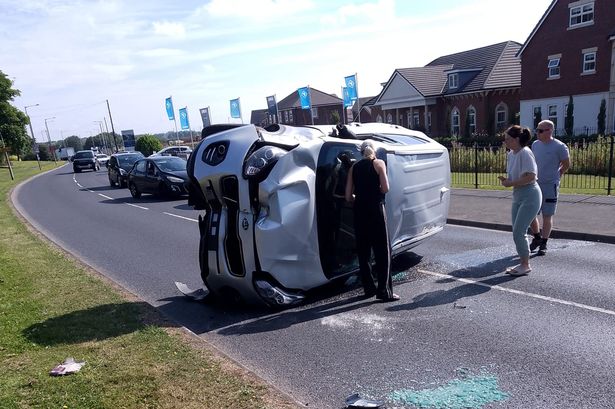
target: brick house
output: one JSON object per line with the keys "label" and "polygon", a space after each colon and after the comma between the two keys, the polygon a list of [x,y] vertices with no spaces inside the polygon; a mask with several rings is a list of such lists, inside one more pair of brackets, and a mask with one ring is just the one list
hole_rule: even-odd
{"label": "brick house", "polygon": [[602,99],[606,102],[606,132],[612,131],[615,126],[615,2],[611,0],[553,0],[527,39],[517,55],[521,58],[522,75],[520,111],[522,125],[534,128],[539,119],[551,119],[556,125],[557,133],[561,135],[565,133],[565,119],[570,96],[573,98],[574,133],[595,133],[597,129],[597,120]]}
{"label": "brick house", "polygon": [[334,124],[332,114],[337,111],[338,118],[343,121],[343,100],[334,94],[328,94],[314,88],[310,88],[311,100],[311,111],[302,109],[301,107],[298,91],[294,91],[290,94],[278,102],[278,109],[279,123],[299,126],[304,125],[312,125],[312,116],[314,125],[323,125]]}
{"label": "brick house", "polygon": [[379,95],[367,104],[377,106],[382,110],[384,121],[423,131],[432,136],[468,136],[478,133],[486,133],[492,135],[513,123],[518,112],[521,68],[519,59],[516,55],[522,45],[512,41],[508,41],[467,51],[440,57],[423,67],[405,68],[395,70]]}

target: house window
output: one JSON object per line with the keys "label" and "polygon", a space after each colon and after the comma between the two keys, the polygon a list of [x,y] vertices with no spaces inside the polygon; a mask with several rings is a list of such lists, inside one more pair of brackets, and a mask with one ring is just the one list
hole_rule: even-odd
{"label": "house window", "polygon": [[586,4],[570,8],[570,22],[569,27],[574,27],[579,25],[592,23],[594,18],[594,3],[592,2]]}
{"label": "house window", "polygon": [[420,125],[420,117],[419,112],[415,112],[413,113],[413,117],[412,128],[414,129],[418,129]]}
{"label": "house window", "polygon": [[451,114],[451,131],[454,137],[459,135],[460,127],[460,116],[458,108],[454,108]]}
{"label": "house window", "polygon": [[548,119],[554,123],[554,130],[558,129],[557,128],[557,105],[549,105],[548,108]]}
{"label": "house window", "polygon": [[284,122],[288,123],[289,118],[288,117],[288,112],[290,111],[284,111]]}
{"label": "house window", "polygon": [[533,107],[533,116],[534,124],[533,128],[536,129],[538,125],[539,122],[542,121],[542,115],[541,108],[540,106],[537,106]]}
{"label": "house window", "polygon": [[392,124],[393,123],[392,118],[392,114],[388,113],[390,114],[387,114],[387,122],[388,124]]}
{"label": "house window", "polygon": [[456,74],[450,74],[449,77],[449,89],[454,89],[458,88],[459,84],[459,81],[458,74],[454,73]]}
{"label": "house window", "polygon": [[431,132],[432,121],[431,118],[431,112],[428,112],[427,117],[427,128],[428,132]]}
{"label": "house window", "polygon": [[311,108],[312,116],[314,118],[318,118],[318,109],[316,108]]}
{"label": "house window", "polygon": [[496,108],[496,131],[499,132],[503,131],[506,127],[508,123],[508,112],[506,104],[502,103],[500,103]]}
{"label": "house window", "polygon": [[596,69],[596,52],[588,52],[583,54],[583,72],[584,74],[591,73],[595,73]]}
{"label": "house window", "polygon": [[467,128],[469,132],[470,136],[471,135],[476,133],[476,111],[474,107],[470,107],[469,106],[467,115],[468,123]]}
{"label": "house window", "polygon": [[293,111],[292,109],[288,111],[289,115],[289,123],[294,123],[293,116]]}
{"label": "house window", "polygon": [[378,113],[376,120],[376,122],[381,123],[383,122],[383,119],[381,115],[379,114]]}
{"label": "house window", "polygon": [[549,59],[548,64],[548,77],[551,78],[559,78],[560,74],[560,58],[552,58],[554,59]]}

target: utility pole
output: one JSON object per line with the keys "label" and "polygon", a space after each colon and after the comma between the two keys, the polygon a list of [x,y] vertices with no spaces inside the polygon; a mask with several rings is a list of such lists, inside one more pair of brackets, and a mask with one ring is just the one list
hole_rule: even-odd
{"label": "utility pole", "polygon": [[105,127],[107,135],[107,140],[109,136],[109,132],[107,124],[106,117],[103,117],[104,123],[105,123]]}
{"label": "utility pole", "polygon": [[7,163],[7,164],[12,181],[13,179],[14,181],[14,175],[10,160],[8,153],[8,149],[5,145],[1,132],[0,130],[0,141],[2,144],[2,148],[1,148],[4,152]]}
{"label": "utility pole", "polygon": [[106,101],[110,118],[111,125],[112,129],[112,134],[113,140],[115,147],[117,153],[119,150],[115,136],[114,126],[111,114],[108,98]]}
{"label": "utility pole", "polygon": [[38,102],[37,104],[35,104],[27,106],[24,107],[25,113],[28,119],[29,123],[30,132],[32,137],[32,149],[33,153],[37,153],[34,150],[36,144],[35,140],[35,136],[33,130],[31,119],[28,114],[27,109],[27,108],[39,106]]}
{"label": "utility pole", "polygon": [[[56,118],[57,117],[50,117],[52,118],[48,118],[44,119],[46,129],[47,133],[48,143],[49,152],[51,155],[51,142],[50,135],[47,122],[48,120],[52,120]],[[53,156],[54,164],[58,165],[57,164],[57,162],[55,153],[54,151]]]}

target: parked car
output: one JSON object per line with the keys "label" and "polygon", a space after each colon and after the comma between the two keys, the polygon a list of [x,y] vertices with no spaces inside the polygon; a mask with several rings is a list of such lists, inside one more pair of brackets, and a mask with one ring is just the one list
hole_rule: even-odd
{"label": "parked car", "polygon": [[180,158],[171,156],[157,156],[137,161],[128,175],[128,186],[132,196],[135,198],[141,197],[142,193],[147,193],[169,197],[175,197],[187,194],[186,183],[188,180],[186,169],[186,161]]}
{"label": "parked car", "polygon": [[105,154],[100,153],[95,155],[96,157],[96,159],[100,166],[107,166],[107,164],[109,160],[109,156]]}
{"label": "parked car", "polygon": [[181,157],[185,159],[189,157],[193,150],[188,146],[170,146],[165,148],[164,148],[158,152],[153,153],[150,157],[161,156],[174,156]]}
{"label": "parked car", "polygon": [[99,165],[96,160],[94,152],[90,150],[83,150],[75,153],[72,160],[74,173],[78,173],[85,169],[90,169],[94,171],[99,170]]}
{"label": "parked car", "polygon": [[360,158],[360,145],[364,139],[373,139],[378,157],[386,161],[390,187],[386,199],[387,221],[393,257],[407,251],[444,228],[449,210],[451,174],[447,149],[421,132],[406,129],[395,125],[373,123],[369,124],[352,124],[334,133],[331,127],[296,127],[274,125],[264,129],[249,125],[214,125],[203,130],[203,138],[189,159],[187,169],[190,181],[188,204],[199,210],[206,210],[204,217],[199,217],[200,242],[199,257],[201,276],[207,290],[227,298],[263,302],[272,305],[292,304],[304,300],[307,291],[358,272],[358,263],[354,248],[353,209],[335,193],[345,189],[344,169]]}
{"label": "parked car", "polygon": [[120,153],[112,154],[109,159],[107,167],[108,169],[108,177],[110,185],[113,186],[117,185],[120,187],[127,187],[128,173],[132,168],[135,162],[140,159],[144,158],[144,155],[140,152],[122,152]]}

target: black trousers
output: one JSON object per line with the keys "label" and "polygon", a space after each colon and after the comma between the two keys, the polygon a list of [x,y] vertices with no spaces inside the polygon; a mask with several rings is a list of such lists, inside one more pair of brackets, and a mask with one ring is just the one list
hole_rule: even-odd
{"label": "black trousers", "polygon": [[[391,262],[390,251],[390,246],[388,236],[386,215],[384,204],[376,204],[369,206],[363,206],[355,202],[354,207],[354,220],[356,247],[358,256],[361,280],[366,294],[375,294],[379,298],[389,298],[393,295],[391,274],[390,267]],[[374,254],[375,262],[374,270],[375,270],[378,284],[377,289],[374,283],[370,260],[372,249]]]}

